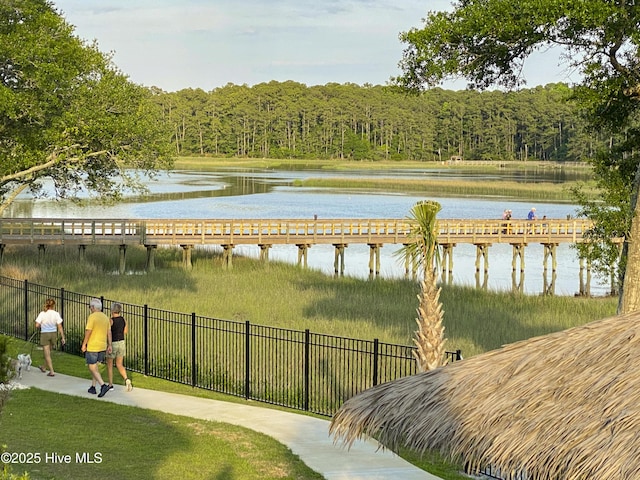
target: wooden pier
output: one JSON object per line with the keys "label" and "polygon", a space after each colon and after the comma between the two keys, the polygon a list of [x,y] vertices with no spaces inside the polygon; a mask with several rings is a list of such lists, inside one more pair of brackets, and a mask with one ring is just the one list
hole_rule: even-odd
{"label": "wooden pier", "polygon": [[[223,265],[232,267],[232,252],[235,245],[259,245],[261,260],[268,260],[269,249],[274,245],[289,244],[298,246],[298,263],[306,266],[308,249],[316,244],[332,244],[335,248],[335,272],[341,274],[344,270],[345,249],[350,244],[365,244],[370,246],[369,270],[372,276],[380,273],[380,248],[386,244],[408,244],[411,224],[407,219],[215,219],[210,220],[188,219],[108,219],[0,218],[0,262],[6,245],[34,244],[42,254],[48,245],[77,245],[81,258],[88,245],[117,245],[120,250],[120,271],[124,273],[126,249],[128,245],[141,245],[147,248],[147,269],[154,269],[154,250],[160,246],[180,246],[183,250],[183,266],[191,269],[191,251],[197,245],[220,245],[223,249]],[[518,285],[516,272],[524,273],[524,249],[528,244],[536,243],[544,245],[544,270],[550,262],[552,275],[557,268],[556,247],[561,243],[579,243],[584,241],[584,235],[592,226],[592,221],[585,219],[510,220],[490,219],[437,219],[438,240],[441,250],[443,279],[450,278],[453,270],[453,251],[456,244],[468,243],[476,246],[476,275],[488,276],[488,252],[491,245],[501,243],[513,245],[513,258],[514,286]],[[590,268],[581,264],[581,269],[590,279]],[[588,294],[589,281],[583,282],[581,277],[581,289],[584,282],[584,294]],[[408,274],[413,267],[407,264],[405,268]]]}

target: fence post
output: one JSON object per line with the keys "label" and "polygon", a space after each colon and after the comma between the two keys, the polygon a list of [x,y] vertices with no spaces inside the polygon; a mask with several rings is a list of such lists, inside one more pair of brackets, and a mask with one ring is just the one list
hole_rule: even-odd
{"label": "fence post", "polygon": [[305,329],[304,356],[304,381],[303,379],[304,387],[304,392],[303,409],[308,412],[309,408],[310,388],[310,333],[309,329]]}
{"label": "fence post", "polygon": [[195,387],[197,383],[197,376],[196,353],[196,313],[192,311],[192,317],[191,321],[192,325],[191,339],[192,347],[191,351],[192,351],[191,359],[192,379],[192,387]]}
{"label": "fence post", "polygon": [[456,352],[456,361],[462,360],[462,358],[461,349],[457,349]]}
{"label": "fence post", "polygon": [[250,399],[250,322],[245,320],[245,399]]}
{"label": "fence post", "polygon": [[25,279],[23,284],[24,284],[24,334],[24,338],[25,342],[29,338],[28,331],[28,280]]}
{"label": "fence post", "polygon": [[138,227],[138,228],[140,235],[140,242],[142,245],[146,245],[146,222],[139,222]]}
{"label": "fence post", "polygon": [[373,370],[372,377],[373,375],[372,383],[375,387],[378,383],[378,373],[379,351],[379,341],[376,337],[373,342],[373,347],[374,351],[373,354],[373,365],[372,372]]}
{"label": "fence post", "polygon": [[149,361],[148,328],[148,305],[145,303],[143,311],[143,339],[144,345],[143,349],[144,361],[144,372],[145,376],[149,376]]}
{"label": "fence post", "polygon": [[[65,307],[64,303],[65,299],[65,294],[64,296],[65,290],[63,286],[62,288],[60,288],[60,315],[62,317],[63,321],[64,322],[65,314]],[[63,322],[63,324],[64,327],[64,323]]]}
{"label": "fence post", "polygon": [[[60,287],[60,303],[59,301],[60,309],[60,315],[63,320],[62,325],[64,330],[65,308],[65,291],[64,287]],[[61,342],[60,347],[61,351],[65,351],[65,344]]]}

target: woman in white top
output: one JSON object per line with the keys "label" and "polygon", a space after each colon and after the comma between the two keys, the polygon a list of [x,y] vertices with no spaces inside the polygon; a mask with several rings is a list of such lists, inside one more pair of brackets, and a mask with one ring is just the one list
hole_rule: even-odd
{"label": "woman in white top", "polygon": [[[57,333],[60,333],[62,346],[65,344],[65,337],[62,324],[63,321],[59,313],[54,309],[56,301],[50,298],[45,301],[44,310],[40,312],[35,322],[37,328],[41,330],[40,339],[40,344],[43,348],[44,359],[49,371],[48,376],[53,377],[55,374],[52,363],[51,354],[51,348],[55,346],[57,342]],[[42,372],[46,372],[45,366],[42,365],[39,367]]]}

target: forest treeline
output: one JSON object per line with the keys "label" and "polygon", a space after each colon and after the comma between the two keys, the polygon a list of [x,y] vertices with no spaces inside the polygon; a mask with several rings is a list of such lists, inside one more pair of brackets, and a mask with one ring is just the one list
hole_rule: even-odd
{"label": "forest treeline", "polygon": [[173,132],[172,139],[176,155],[198,155],[279,158],[319,158],[326,159],[442,161],[458,158],[469,160],[533,160],[571,162],[587,161],[606,140],[589,134],[583,121],[567,99],[572,91],[566,84],[552,84],[511,92],[431,89],[420,94],[410,95],[389,87],[335,83],[310,87],[293,81],[281,82],[274,81],[250,86],[229,84],[209,92],[199,89],[187,89],[169,93],[153,88],[154,99],[160,107],[163,120],[169,123]]}

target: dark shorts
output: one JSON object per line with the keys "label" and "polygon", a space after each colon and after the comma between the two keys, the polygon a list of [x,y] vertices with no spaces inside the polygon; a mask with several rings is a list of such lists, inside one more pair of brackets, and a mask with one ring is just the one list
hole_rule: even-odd
{"label": "dark shorts", "polygon": [[85,354],[86,364],[88,365],[92,365],[98,363],[104,363],[105,357],[105,351],[97,352],[90,352],[86,351]]}

